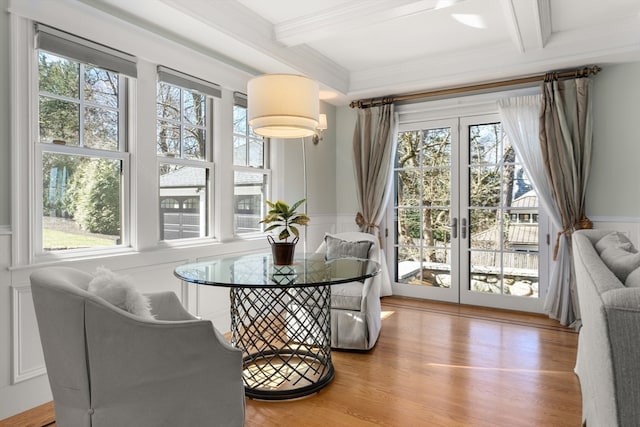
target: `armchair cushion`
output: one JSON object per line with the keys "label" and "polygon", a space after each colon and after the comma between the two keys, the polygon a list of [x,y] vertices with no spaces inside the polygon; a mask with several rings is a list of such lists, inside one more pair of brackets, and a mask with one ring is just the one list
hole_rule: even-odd
{"label": "armchair cushion", "polygon": [[369,256],[369,252],[373,244],[370,240],[350,241],[344,240],[327,234],[325,235],[326,249],[326,259],[329,260],[341,258],[354,258],[367,259]]}
{"label": "armchair cushion", "polygon": [[362,305],[363,291],[363,284],[360,282],[351,282],[347,283],[334,285],[331,288],[331,309],[350,310],[359,311]]}
{"label": "armchair cushion", "polygon": [[87,291],[103,299],[121,309],[138,316],[149,319],[153,319],[148,298],[137,291],[134,285],[129,277],[115,273],[108,269],[100,266],[96,271],[93,279],[89,282]]}

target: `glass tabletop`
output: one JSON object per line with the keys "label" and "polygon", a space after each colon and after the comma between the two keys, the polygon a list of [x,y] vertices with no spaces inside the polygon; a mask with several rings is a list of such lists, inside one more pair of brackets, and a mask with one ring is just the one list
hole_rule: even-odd
{"label": "glass tabletop", "polygon": [[182,280],[192,283],[215,286],[230,287],[263,288],[278,286],[295,287],[303,287],[344,283],[363,280],[376,275],[380,269],[380,264],[374,261],[362,259],[346,258],[331,260],[325,260],[322,254],[308,254],[296,258],[292,265],[274,265],[271,253],[259,253],[217,258],[207,261],[182,265],[173,270],[175,275]]}

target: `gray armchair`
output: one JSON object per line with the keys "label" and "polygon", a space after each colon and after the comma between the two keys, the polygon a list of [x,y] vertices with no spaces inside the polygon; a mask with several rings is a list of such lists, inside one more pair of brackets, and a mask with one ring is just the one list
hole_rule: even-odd
{"label": "gray armchair", "polygon": [[[372,348],[377,341],[381,327],[381,307],[380,298],[381,282],[389,274],[379,274],[371,278],[366,279],[363,283],[355,282],[335,285],[331,285],[331,347],[339,349],[368,350]],[[380,251],[377,238],[371,234],[359,232],[347,232],[330,235],[341,240],[354,242],[367,240],[373,243],[368,254],[368,259],[381,263],[381,268],[386,270],[386,265],[381,262]],[[327,250],[327,244],[324,240],[315,253],[326,254]]]}
{"label": "gray armchair", "polygon": [[70,426],[104,427],[125,426],[243,426],[245,407],[241,352],[230,346],[209,321],[198,320],[185,311],[173,291],[148,294],[154,319],[146,319],[131,314],[86,291],[92,275],[67,267],[48,267],[33,272],[30,278],[36,315],[56,412],[56,424],[61,427]]}

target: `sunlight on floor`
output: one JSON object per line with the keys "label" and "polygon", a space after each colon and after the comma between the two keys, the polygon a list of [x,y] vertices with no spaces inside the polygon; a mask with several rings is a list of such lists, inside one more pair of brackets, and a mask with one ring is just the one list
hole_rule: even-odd
{"label": "sunlight on floor", "polygon": [[395,314],[395,311],[381,311],[381,320],[384,320],[390,317]]}

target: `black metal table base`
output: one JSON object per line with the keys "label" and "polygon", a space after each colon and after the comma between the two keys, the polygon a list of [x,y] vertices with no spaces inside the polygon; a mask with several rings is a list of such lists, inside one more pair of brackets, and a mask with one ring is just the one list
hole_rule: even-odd
{"label": "black metal table base", "polygon": [[315,393],[330,383],[334,376],[330,345],[330,289],[328,285],[294,288],[275,284],[272,288],[234,288],[230,289],[231,305],[231,324],[232,344],[243,351],[243,375],[246,396],[257,399],[270,400],[295,399]]}

